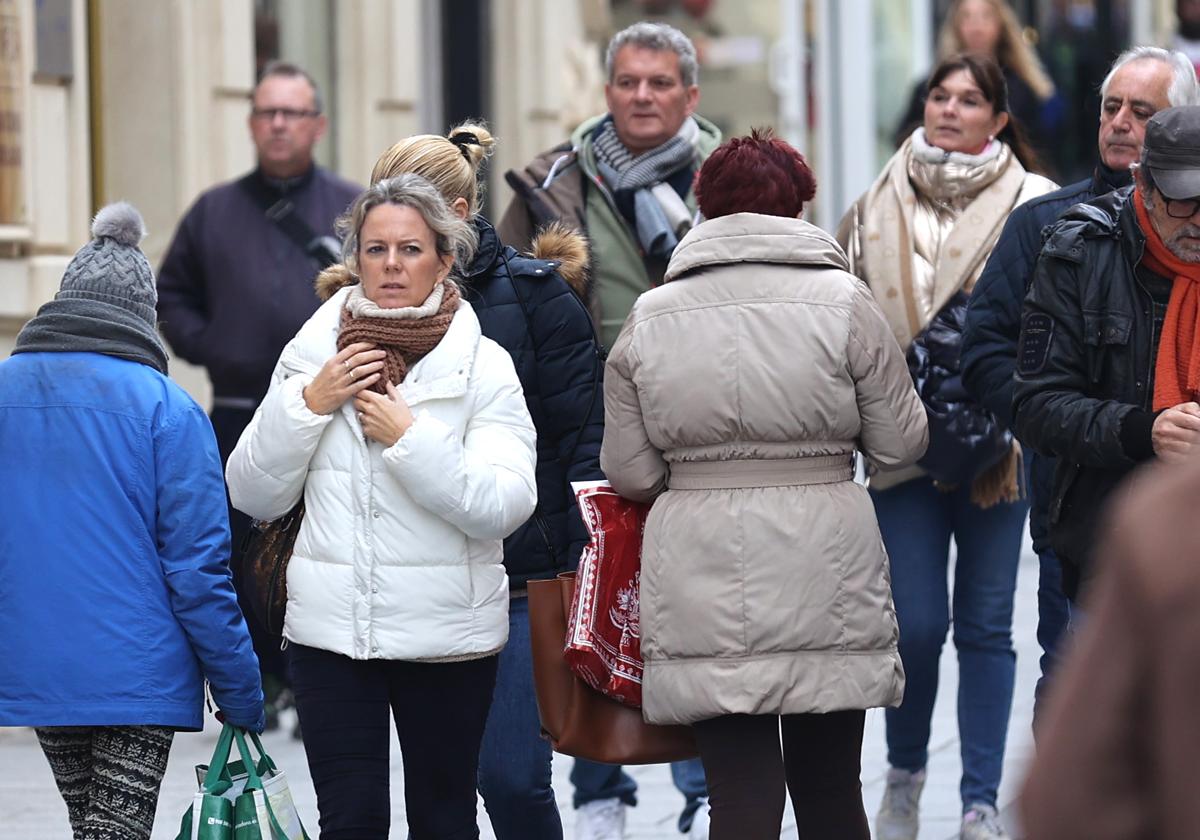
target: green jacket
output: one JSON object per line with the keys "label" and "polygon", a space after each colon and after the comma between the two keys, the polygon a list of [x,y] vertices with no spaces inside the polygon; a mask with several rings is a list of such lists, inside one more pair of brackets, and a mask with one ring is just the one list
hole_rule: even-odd
{"label": "green jacket", "polygon": [[[497,228],[502,241],[527,252],[538,231],[557,220],[585,234],[591,249],[590,273],[584,297],[604,347],[612,346],[637,296],[661,282],[661,273],[651,276],[635,234],[619,211],[598,173],[590,135],[606,114],[587,120],[576,129],[569,141],[543,153],[522,170],[511,170],[504,175],[515,194]],[[693,116],[700,128],[695,164],[697,168],[722,141],[721,131],[714,125],[700,116]],[[695,195],[689,190],[684,202],[695,213]]]}

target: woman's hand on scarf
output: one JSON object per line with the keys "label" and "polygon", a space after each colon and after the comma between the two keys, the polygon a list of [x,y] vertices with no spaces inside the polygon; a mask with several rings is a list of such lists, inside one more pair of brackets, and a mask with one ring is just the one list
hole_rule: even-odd
{"label": "woman's hand on scarf", "polygon": [[316,414],[325,415],[333,413],[348,399],[359,394],[376,382],[381,375],[386,353],[367,342],[358,342],[347,346],[326,362],[311,383],[303,389],[303,397],[308,408]]}
{"label": "woman's hand on scarf", "polygon": [[364,433],[370,439],[380,443],[386,447],[394,445],[413,424],[414,417],[409,407],[393,384],[388,382],[386,397],[373,391],[363,390],[355,398],[355,408]]}

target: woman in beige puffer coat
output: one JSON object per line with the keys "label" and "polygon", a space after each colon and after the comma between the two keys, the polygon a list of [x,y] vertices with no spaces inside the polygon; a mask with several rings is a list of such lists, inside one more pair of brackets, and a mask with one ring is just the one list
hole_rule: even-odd
{"label": "woman in beige puffer coat", "polygon": [[699,174],[697,191],[706,221],[687,234],[670,261],[664,285],[640,296],[608,358],[605,387],[606,423],[601,465],[618,493],[636,500],[655,500],[645,530],[641,591],[644,715],[649,722],[694,724],[710,788],[713,839],[779,837],[786,781],[802,837],[869,838],[858,779],[864,709],[899,704],[904,683],[884,548],[866,490],[853,481],[855,451],[882,466],[897,467],[917,460],[926,446],[927,423],[898,346],[867,288],[847,270],[846,256],[831,236],[797,217],[816,187],[804,159],[783,142],[757,132],[714,151]]}

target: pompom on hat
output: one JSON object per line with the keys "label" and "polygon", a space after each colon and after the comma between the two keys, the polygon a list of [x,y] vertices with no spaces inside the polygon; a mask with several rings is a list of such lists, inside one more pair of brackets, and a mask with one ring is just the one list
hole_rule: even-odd
{"label": "pompom on hat", "polygon": [[142,217],[134,207],[126,202],[117,202],[104,207],[95,215],[91,230],[94,239],[78,251],[65,272],[56,299],[83,299],[94,300],[124,308],[145,320],[153,327],[156,323],[157,293],[153,270],[138,245],[146,233]]}

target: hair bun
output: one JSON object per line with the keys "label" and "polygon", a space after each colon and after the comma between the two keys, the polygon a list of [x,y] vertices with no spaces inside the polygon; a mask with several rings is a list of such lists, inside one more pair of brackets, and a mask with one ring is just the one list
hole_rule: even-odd
{"label": "hair bun", "polygon": [[453,127],[446,138],[458,148],[473,169],[478,170],[486,158],[492,153],[495,142],[491,134],[482,123],[469,122]]}

